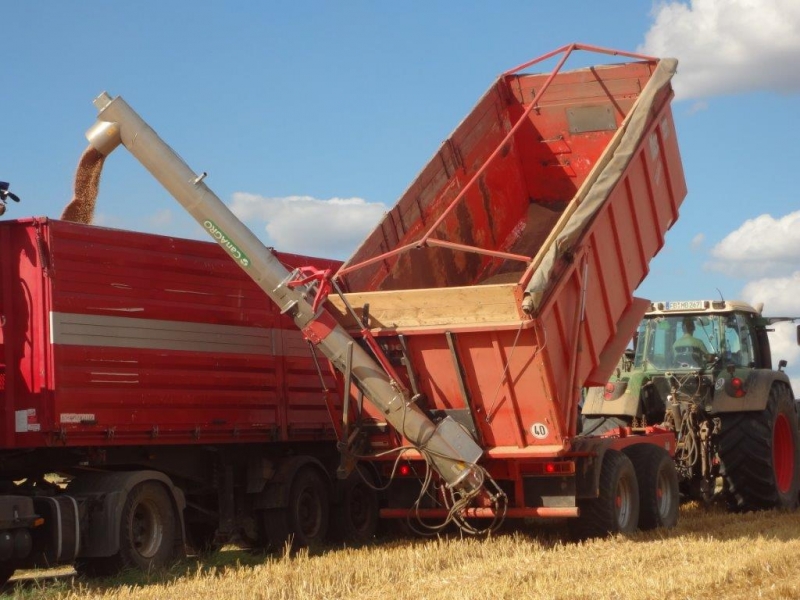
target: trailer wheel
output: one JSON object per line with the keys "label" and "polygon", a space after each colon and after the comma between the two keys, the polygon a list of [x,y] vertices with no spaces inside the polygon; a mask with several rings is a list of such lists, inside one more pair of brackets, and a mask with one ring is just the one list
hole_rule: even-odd
{"label": "trailer wheel", "polygon": [[296,475],[292,484],[287,508],[264,510],[264,523],[267,536],[271,547],[276,550],[283,548],[290,542],[292,550],[303,547],[315,547],[321,544],[327,534],[329,522],[330,501],[327,484],[314,468],[303,468]]}
{"label": "trailer wheel", "polygon": [[330,525],[330,536],[332,540],[339,542],[348,542],[356,544],[363,544],[374,538],[377,528],[379,508],[377,494],[362,477],[369,477],[366,473],[353,472],[342,484],[342,493],[341,502],[333,507],[333,518]]}
{"label": "trailer wheel", "polygon": [[718,449],[722,475],[727,485],[729,506],[735,510],[753,510],[774,508],[791,509],[796,508],[798,499],[800,460],[798,437],[798,419],[789,387],[776,382],[771,388],[766,409],[760,412],[723,413],[720,417],[721,421]]}
{"label": "trailer wheel", "polygon": [[624,451],[633,464],[639,489],[639,501],[640,511],[638,525],[643,531],[660,527],[671,528],[677,524],[679,505],[679,491],[677,471],[673,460],[665,450],[652,444],[643,443],[627,447]]}
{"label": "trailer wheel", "polygon": [[616,450],[610,449],[605,452],[601,468],[598,498],[578,499],[579,517],[570,521],[570,527],[574,536],[580,539],[603,536],[616,533],[629,534],[636,531],[639,518],[639,490],[633,464],[625,454]]}
{"label": "trailer wheel", "polygon": [[120,547],[117,553],[108,557],[88,557],[80,559],[76,562],[76,569],[79,574],[94,577],[110,576],[126,569],[135,569],[146,572],[167,567],[174,561],[180,539],[177,517],[171,500],[166,490],[161,484],[154,481],[145,481],[132,488],[127,497],[123,506],[120,523]]}

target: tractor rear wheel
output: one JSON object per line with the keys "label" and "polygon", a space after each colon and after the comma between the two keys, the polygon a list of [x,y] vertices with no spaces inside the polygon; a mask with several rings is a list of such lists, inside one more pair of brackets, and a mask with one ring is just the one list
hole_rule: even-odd
{"label": "tractor rear wheel", "polygon": [[633,463],[623,452],[611,449],[605,452],[601,468],[598,497],[578,500],[579,518],[570,520],[571,530],[574,536],[580,538],[599,537],[615,533],[630,534],[637,530],[640,510],[639,501],[639,489]]}
{"label": "tractor rear wheel", "polygon": [[679,492],[677,471],[674,462],[668,453],[662,448],[653,444],[644,443],[630,446],[623,451],[629,457],[634,467],[639,488],[640,511],[638,524],[640,529],[645,530],[654,529],[660,527],[670,528],[675,526],[678,520],[679,500]]}
{"label": "tractor rear wheel", "polygon": [[766,408],[760,412],[725,413],[721,415],[721,429],[719,437],[718,450],[722,475],[726,482],[730,507],[735,510],[753,510],[775,508],[792,509],[797,506],[800,483],[800,445],[798,441],[798,419],[788,386],[775,382],[771,387]]}

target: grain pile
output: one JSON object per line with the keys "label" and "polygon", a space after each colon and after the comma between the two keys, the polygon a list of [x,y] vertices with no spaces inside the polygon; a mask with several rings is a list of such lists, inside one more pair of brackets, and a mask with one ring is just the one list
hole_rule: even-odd
{"label": "grain pile", "polygon": [[84,152],[79,161],[75,176],[74,191],[73,199],[65,208],[61,216],[62,220],[86,224],[92,223],[95,206],[99,188],[100,177],[105,156],[90,146]]}

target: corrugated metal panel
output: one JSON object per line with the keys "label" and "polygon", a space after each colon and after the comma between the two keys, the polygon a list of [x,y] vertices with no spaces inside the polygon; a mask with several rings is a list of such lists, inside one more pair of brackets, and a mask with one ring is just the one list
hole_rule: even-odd
{"label": "corrugated metal panel", "polygon": [[[3,313],[17,325],[4,327],[7,371],[11,376],[5,399],[14,419],[6,419],[2,447],[64,444],[193,443],[284,439],[294,429],[293,439],[331,438],[332,431],[321,383],[307,344],[289,319],[281,315],[264,294],[215,244],[52,221],[0,223],[0,239],[6,256],[20,257],[3,271]],[[280,255],[289,266],[312,264],[325,267],[338,264],[294,255]],[[328,374],[325,381],[332,390],[335,382]]]}

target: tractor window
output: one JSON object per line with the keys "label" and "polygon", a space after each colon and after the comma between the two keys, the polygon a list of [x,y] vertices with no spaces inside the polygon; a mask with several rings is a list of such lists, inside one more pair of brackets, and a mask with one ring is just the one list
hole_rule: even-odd
{"label": "tractor window", "polygon": [[644,318],[637,334],[638,340],[634,366],[641,366],[646,363],[654,369],[668,369],[678,367],[703,367],[709,358],[718,353],[719,339],[718,320],[716,316],[674,314],[674,315]]}
{"label": "tractor window", "polygon": [[645,318],[640,324],[634,338],[638,342],[634,345],[635,351],[634,366],[641,366],[644,360],[647,338],[648,325],[649,321]]}
{"label": "tractor window", "polygon": [[734,364],[741,367],[755,366],[755,353],[753,350],[753,339],[750,333],[750,329],[744,316],[740,313],[736,313],[734,317],[738,331],[737,340],[739,343],[739,349]]}
{"label": "tractor window", "polygon": [[641,366],[646,363],[657,369],[667,368],[668,358],[668,350],[674,335],[671,325],[668,320],[662,317],[654,318],[646,318],[641,322],[637,334],[637,342],[634,366]]}
{"label": "tractor window", "polygon": [[751,366],[755,364],[754,349],[750,329],[744,315],[738,313],[729,315],[725,319],[725,340],[724,361],[726,365],[731,364],[743,367]]}

